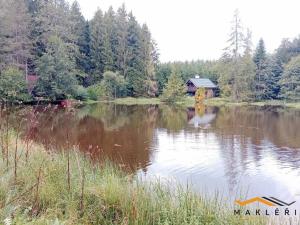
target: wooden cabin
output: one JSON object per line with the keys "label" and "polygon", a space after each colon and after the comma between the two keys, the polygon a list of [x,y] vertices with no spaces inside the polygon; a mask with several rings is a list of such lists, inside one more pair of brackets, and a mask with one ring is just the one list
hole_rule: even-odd
{"label": "wooden cabin", "polygon": [[206,98],[211,98],[216,96],[217,90],[218,88],[210,79],[206,78],[201,78],[197,75],[196,74],[195,78],[190,78],[186,83],[187,89],[187,93],[192,96],[194,96],[198,88],[205,88],[205,94]]}

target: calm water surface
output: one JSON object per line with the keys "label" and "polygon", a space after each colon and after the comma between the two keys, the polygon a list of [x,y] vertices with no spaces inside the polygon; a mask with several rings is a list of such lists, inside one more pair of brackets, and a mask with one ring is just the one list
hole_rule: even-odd
{"label": "calm water surface", "polygon": [[[121,165],[129,171],[136,173],[148,179],[154,175],[161,178],[174,179],[184,184],[188,182],[194,190],[207,193],[218,191],[227,196],[235,196],[239,193],[245,193],[249,196],[273,196],[287,200],[300,200],[300,111],[277,108],[237,107],[209,107],[199,106],[195,108],[181,108],[162,105],[134,106],[98,104],[81,107],[72,111],[51,107],[38,109],[39,114],[35,116],[35,123],[28,123],[22,126],[24,136],[30,137],[35,142],[42,144],[49,149],[65,149],[69,144],[79,146],[80,150],[87,153],[96,161],[108,157]],[[28,121],[32,120],[32,115],[21,113]]]}

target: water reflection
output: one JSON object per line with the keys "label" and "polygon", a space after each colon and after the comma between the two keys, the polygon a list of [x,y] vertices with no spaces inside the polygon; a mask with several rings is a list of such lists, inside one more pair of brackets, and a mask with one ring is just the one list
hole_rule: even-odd
{"label": "water reflection", "polygon": [[[190,108],[174,107],[165,105],[155,106],[128,106],[104,104],[88,105],[71,111],[52,107],[36,109],[34,123],[26,123],[31,126],[22,126],[23,137],[30,137],[33,141],[44,145],[49,149],[63,149],[73,145],[78,146],[80,150],[89,154],[93,160],[100,160],[107,157],[122,165],[132,172],[149,175],[157,175],[168,178],[173,177],[182,182],[191,181],[196,190],[222,190],[226,193],[232,195],[241,189],[248,189],[248,195],[272,195],[288,199],[300,194],[300,137],[300,111],[277,108],[237,107],[206,107],[200,104]],[[31,118],[26,121],[32,121],[32,114],[26,114],[23,109],[18,111],[22,118]]]}

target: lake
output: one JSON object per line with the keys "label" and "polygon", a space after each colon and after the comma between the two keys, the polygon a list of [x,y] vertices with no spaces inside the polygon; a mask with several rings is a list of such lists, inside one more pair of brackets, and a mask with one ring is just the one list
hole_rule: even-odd
{"label": "lake", "polygon": [[16,126],[21,125],[22,137],[43,145],[49,150],[58,150],[69,149],[74,146],[87,154],[96,163],[106,158],[113,160],[130,173],[134,173],[146,179],[151,179],[155,176],[163,180],[174,180],[184,185],[188,183],[193,190],[202,193],[211,193],[218,192],[226,196],[236,196],[240,193],[250,196],[271,196],[287,200],[300,200],[300,110],[266,107],[206,107],[202,105],[188,108],[157,105],[132,106],[108,104],[93,104],[70,110],[60,108],[56,106],[38,107],[34,115],[27,107],[18,110],[13,120]]}

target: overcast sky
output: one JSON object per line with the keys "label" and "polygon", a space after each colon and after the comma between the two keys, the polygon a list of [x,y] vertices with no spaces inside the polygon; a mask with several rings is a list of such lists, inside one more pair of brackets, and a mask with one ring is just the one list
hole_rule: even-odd
{"label": "overcast sky", "polygon": [[141,23],[146,23],[151,31],[153,37],[158,44],[160,55],[160,59],[162,62],[179,60],[216,59],[222,54],[222,50],[226,45],[234,10],[239,9],[241,19],[244,27],[248,27],[252,31],[254,48],[261,36],[264,39],[268,52],[273,52],[278,46],[283,38],[292,38],[300,35],[300,0],[212,0],[109,0],[78,0],[81,7],[82,12],[87,19],[91,19],[98,7],[106,11],[111,4],[115,10],[124,2],[128,11],[132,10],[137,19]]}

